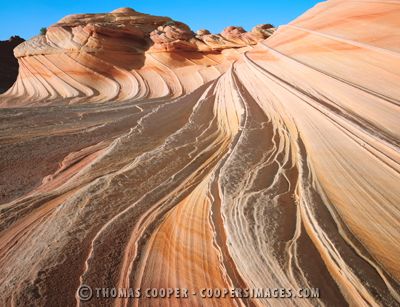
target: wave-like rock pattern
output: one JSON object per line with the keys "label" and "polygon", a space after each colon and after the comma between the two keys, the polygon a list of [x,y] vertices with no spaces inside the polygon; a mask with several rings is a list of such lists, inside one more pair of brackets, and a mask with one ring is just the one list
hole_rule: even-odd
{"label": "wave-like rock pattern", "polygon": [[249,33],[238,27],[228,27],[221,34],[215,35],[208,33],[197,35],[186,25],[166,17],[159,17],[140,13],[124,7],[107,14],[81,14],[68,16],[48,28],[46,35],[39,35],[15,48],[14,52],[20,64],[19,76],[13,87],[0,97],[0,106],[6,107],[31,105],[68,104],[112,101],[116,102],[135,101],[154,98],[172,98],[181,96],[218,77],[241,52],[272,34],[273,30],[272,25],[258,25]]}
{"label": "wave-like rock pattern", "polygon": [[[17,94],[42,86],[49,90],[61,81],[59,90],[68,84],[77,94],[66,103],[129,100],[125,103],[85,104],[3,109],[0,124],[2,198],[0,232],[0,288],[2,305],[82,305],[151,306],[155,305],[260,306],[398,306],[400,302],[400,182],[399,125],[400,69],[398,37],[400,6],[397,1],[347,1],[331,0],[318,5],[253,48],[228,51],[229,57],[204,55],[187,49],[189,32],[164,28],[150,29],[159,39],[146,56],[146,65],[130,73],[110,64],[113,60],[128,63],[128,57],[116,57],[112,54],[39,54],[20,58],[23,67],[16,85],[6,96],[6,103],[29,102]],[[188,299],[94,300],[83,304],[76,296],[76,289],[83,284],[99,287],[267,288],[319,288],[321,297],[312,299],[203,299],[194,295]],[[78,62],[91,78],[73,72]],[[177,34],[184,43],[171,44],[170,36]],[[44,90],[33,97],[50,101]],[[204,61],[219,63],[199,70],[193,67],[204,66]],[[229,28],[228,32],[241,33],[240,29]],[[42,73],[30,74],[34,67]],[[202,30],[196,35],[211,35]],[[50,72],[43,75],[43,66]]]}

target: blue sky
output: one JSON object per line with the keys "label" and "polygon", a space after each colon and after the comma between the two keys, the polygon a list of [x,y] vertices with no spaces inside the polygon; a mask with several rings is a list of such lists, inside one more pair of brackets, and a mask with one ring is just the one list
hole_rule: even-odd
{"label": "blue sky", "polygon": [[320,1],[316,0],[244,0],[240,1],[218,0],[165,0],[161,1],[147,0],[47,0],[6,0],[1,2],[0,17],[0,40],[8,39],[12,35],[18,35],[26,39],[38,34],[41,27],[46,27],[56,22],[65,15],[77,13],[90,13],[107,12],[120,7],[131,7],[138,11],[155,15],[167,16],[186,23],[194,30],[205,28],[215,33],[219,32],[228,25],[239,25],[248,30],[259,23],[271,23],[275,25],[286,24]]}

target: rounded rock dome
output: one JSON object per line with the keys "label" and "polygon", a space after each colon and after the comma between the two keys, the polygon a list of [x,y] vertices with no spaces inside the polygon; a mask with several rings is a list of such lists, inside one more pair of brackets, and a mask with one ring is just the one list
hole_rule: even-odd
{"label": "rounded rock dome", "polygon": [[125,13],[123,14],[135,13],[136,11],[134,9],[127,7],[123,8],[119,8],[112,11],[111,13]]}

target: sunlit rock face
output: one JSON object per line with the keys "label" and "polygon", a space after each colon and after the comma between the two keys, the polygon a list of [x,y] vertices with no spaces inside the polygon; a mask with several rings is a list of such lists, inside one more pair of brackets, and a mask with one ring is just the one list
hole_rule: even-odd
{"label": "sunlit rock face", "polygon": [[[394,306],[400,305],[400,170],[399,137],[400,57],[399,52],[400,4],[396,1],[347,1],[331,0],[318,5],[288,25],[282,26],[268,39],[259,39],[272,31],[267,24],[245,33],[240,27],[229,27],[216,36],[205,30],[193,32],[184,24],[123,9],[104,15],[74,15],[64,19],[43,37],[34,39],[17,48],[21,68],[17,83],[1,100],[3,107],[33,105],[26,108],[7,108],[0,111],[1,176],[0,181],[0,305],[69,306],[73,305],[110,306]],[[187,298],[125,300],[97,299],[84,303],[77,298],[76,291],[80,286],[129,288],[279,288],[292,289],[319,288],[320,298],[202,298],[198,295]],[[75,44],[93,51],[73,52]]]}
{"label": "sunlit rock face", "polygon": [[[4,107],[11,106],[58,104],[69,104],[112,101],[117,102],[159,97],[179,97],[220,76],[242,51],[238,49],[254,45],[271,34],[266,34],[248,39],[242,34],[231,41],[220,35],[205,34],[198,36],[186,25],[166,17],[153,16],[137,12],[129,8],[122,8],[107,14],[80,14],[67,16],[48,28],[46,35],[39,35],[15,48],[14,52],[20,63],[19,78],[12,88],[0,98],[0,105]],[[222,49],[236,49],[227,56],[223,54]]]}

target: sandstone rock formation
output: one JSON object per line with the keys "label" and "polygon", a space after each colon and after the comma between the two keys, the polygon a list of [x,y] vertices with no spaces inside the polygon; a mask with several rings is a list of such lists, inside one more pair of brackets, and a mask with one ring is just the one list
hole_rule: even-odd
{"label": "sandstone rock formation", "polygon": [[243,31],[231,40],[223,36],[226,31],[219,35],[204,34],[195,36],[194,32],[186,25],[166,17],[153,16],[137,12],[129,8],[121,8],[107,14],[80,14],[67,16],[48,28],[46,35],[39,35],[18,46],[14,52],[19,61],[21,68],[18,80],[10,90],[0,97],[0,105],[4,107],[9,106],[85,103],[89,102],[128,101],[159,97],[178,97],[214,79],[227,69],[228,63],[245,50],[237,50],[225,56],[222,49],[237,49],[253,45],[271,35],[266,32],[262,34],[258,30],[256,35],[247,37]]}
{"label": "sandstone rock formation", "polygon": [[[75,15],[50,28],[48,35],[27,42],[16,50],[22,67],[17,83],[1,100],[4,106],[34,104],[26,108],[7,108],[0,111],[0,198],[0,305],[9,306],[165,306],[398,306],[400,302],[400,153],[399,106],[400,88],[399,1],[329,0],[318,5],[288,25],[282,26],[270,37],[251,46],[249,35],[270,30],[268,26],[258,27],[249,34],[237,27],[230,27],[217,36],[203,30],[193,34],[184,24],[123,9],[104,15]],[[319,288],[320,298],[204,298],[191,294],[188,299],[143,298],[136,300],[104,298],[81,302],[75,292],[82,284],[93,287],[145,288],[285,288],[295,292],[301,288]],[[42,106],[56,101],[61,105]]]}
{"label": "sandstone rock formation", "polygon": [[13,85],[17,78],[18,72],[18,62],[13,53],[13,49],[25,40],[17,36],[13,36],[8,40],[4,41],[0,41],[0,64],[1,62],[0,71],[0,94],[4,92],[8,89]]}

